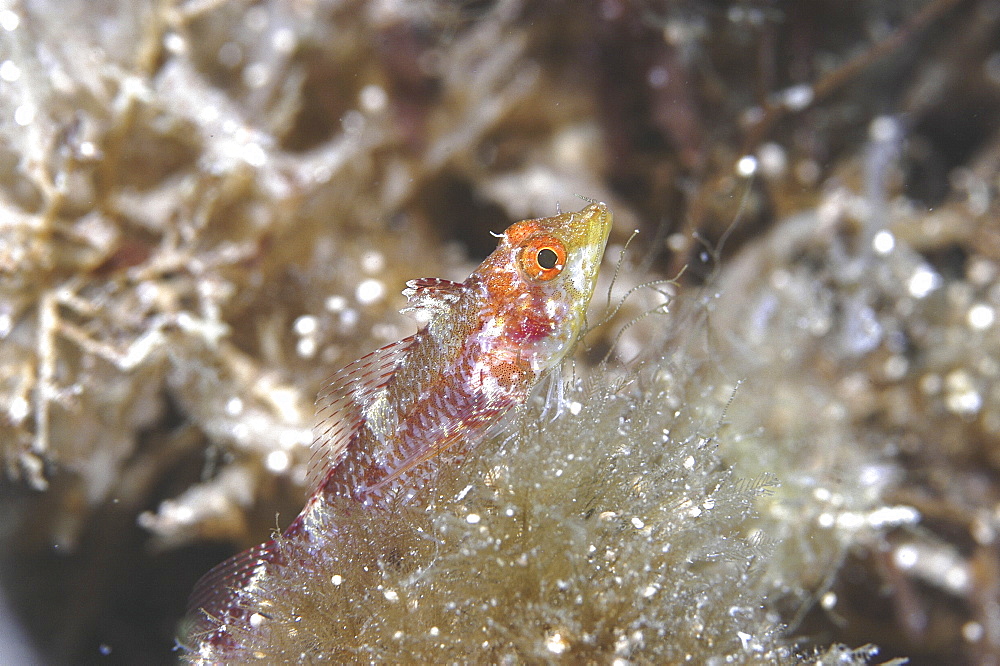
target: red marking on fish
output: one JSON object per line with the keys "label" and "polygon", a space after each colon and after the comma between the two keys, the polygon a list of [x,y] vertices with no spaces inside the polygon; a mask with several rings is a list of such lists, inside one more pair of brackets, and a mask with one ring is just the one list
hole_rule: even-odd
{"label": "red marking on fish", "polygon": [[[524,402],[541,377],[561,363],[580,334],[611,225],[611,212],[604,204],[594,203],[581,211],[519,222],[506,229],[496,250],[462,283],[433,278],[409,281],[404,292],[410,305],[403,312],[423,310],[429,321],[412,336],[371,353],[335,373],[318,396],[310,479],[316,490],[281,538],[324,543],[319,534],[321,513],[332,498],[347,498],[375,511],[393,502],[410,502],[420,495],[442,466],[461,462],[507,411]],[[224,660],[226,653],[237,647],[228,626],[252,626],[254,611],[241,602],[257,577],[287,564],[273,539],[214,567],[197,585],[189,603],[192,612],[199,614],[193,635],[203,661]]]}

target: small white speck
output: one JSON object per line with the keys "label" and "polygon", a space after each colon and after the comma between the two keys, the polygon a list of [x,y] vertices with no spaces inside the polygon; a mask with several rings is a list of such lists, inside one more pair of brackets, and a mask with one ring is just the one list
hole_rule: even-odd
{"label": "small white speck", "polygon": [[893,234],[886,230],[881,230],[875,234],[872,243],[873,248],[876,253],[880,255],[887,255],[892,252],[895,247],[895,239]]}
{"label": "small white speck", "polygon": [[382,111],[386,108],[388,101],[388,96],[385,90],[380,86],[372,84],[363,87],[359,94],[359,102],[362,109],[370,113],[377,113]]}
{"label": "small white speck", "polygon": [[901,129],[897,120],[889,116],[879,116],[872,121],[869,126],[869,137],[872,141],[885,143],[898,141],[901,134]]}
{"label": "small white speck", "polygon": [[695,460],[693,456],[688,456],[683,463],[683,467],[689,470],[693,469],[695,464]]}
{"label": "small white speck", "polygon": [[995,311],[991,306],[980,303],[970,308],[967,317],[968,322],[971,327],[976,330],[984,330],[990,327],[994,323],[995,317]]}
{"label": "small white speck", "polygon": [[823,595],[820,602],[822,608],[826,610],[832,610],[836,605],[838,600],[835,592],[829,591]]}
{"label": "small white speck", "polygon": [[360,133],[364,128],[366,124],[365,116],[360,111],[352,110],[344,113],[341,119],[341,125],[346,133],[354,135]]}
{"label": "small white speck", "polygon": [[760,165],[761,172],[766,176],[773,178],[777,178],[783,176],[786,172],[788,168],[788,161],[785,149],[776,143],[772,142],[764,143],[758,150],[757,155]]}
{"label": "small white speck", "polygon": [[301,336],[306,336],[315,333],[318,327],[318,322],[315,316],[308,315],[302,315],[295,320],[293,326],[296,333]]}
{"label": "small white speck", "polygon": [[655,585],[649,585],[642,591],[642,596],[646,598],[650,598],[654,596],[658,589]]}
{"label": "small white speck", "polygon": [[11,60],[4,60],[0,65],[0,79],[9,82],[14,82],[19,79],[21,72],[20,68]]}
{"label": "small white speck", "polygon": [[666,67],[657,66],[650,69],[647,75],[647,80],[650,86],[656,89],[661,88],[669,82],[669,72]]}
{"label": "small white speck", "polygon": [[814,98],[814,92],[811,86],[803,84],[803,85],[794,86],[785,90],[782,95],[784,105],[789,109],[793,111],[799,111],[811,104]]}
{"label": "small white speck", "polygon": [[242,76],[244,84],[249,88],[256,89],[261,88],[267,84],[270,74],[266,63],[258,62],[250,64],[244,68]]}
{"label": "small white speck", "polygon": [[337,312],[343,310],[347,305],[347,300],[342,296],[334,295],[328,297],[325,301],[324,305],[327,310],[331,312]]}
{"label": "small white speck", "polygon": [[360,318],[359,313],[354,309],[345,309],[339,313],[339,323],[342,329],[347,330],[353,329],[357,324]]}
{"label": "small white speck", "polygon": [[631,520],[632,525],[637,529],[642,529],[645,527],[645,523],[641,519],[637,517],[632,517]]}
{"label": "small white speck", "polygon": [[575,416],[580,414],[582,410],[582,404],[576,401],[574,401],[569,404],[569,410],[571,414]]}
{"label": "small white speck", "polygon": [[552,632],[547,638],[545,643],[548,650],[554,654],[562,654],[567,650],[569,646],[567,642],[560,632]]}
{"label": "small white speck", "polygon": [[249,621],[252,627],[257,628],[262,624],[264,620],[264,616],[258,613],[254,613],[250,616]]}
{"label": "small white speck", "polygon": [[969,572],[966,568],[958,566],[954,566],[946,571],[944,580],[948,588],[956,592],[962,592],[968,589],[970,582],[970,576]]}
{"label": "small white speck", "polygon": [[361,258],[361,267],[364,272],[370,274],[376,274],[383,270],[385,266],[385,259],[382,253],[373,250],[364,253]]}
{"label": "small white speck", "polygon": [[749,177],[756,173],[758,166],[757,158],[747,155],[740,158],[737,163],[736,168],[738,174],[743,177]]}
{"label": "small white speck", "polygon": [[393,637],[396,640],[400,640],[404,635],[404,633],[400,630],[396,630],[398,631],[394,632]]}
{"label": "small white speck", "polygon": [[818,516],[817,521],[820,527],[825,528],[832,528],[835,522],[835,518],[833,514],[825,512]]}
{"label": "small white speck", "polygon": [[332,576],[331,580],[332,584],[336,586],[340,586],[343,582],[343,578],[340,574],[336,574]]}
{"label": "small white speck", "polygon": [[280,450],[276,450],[269,453],[266,457],[266,465],[269,470],[274,473],[281,473],[286,471],[290,465],[290,460],[287,452]]}
{"label": "small white speck", "polygon": [[15,109],[14,118],[15,123],[21,126],[26,126],[31,124],[34,120],[36,116],[36,108],[30,104],[22,104]]}
{"label": "small white speck", "polygon": [[177,55],[185,53],[186,49],[186,43],[183,37],[177,33],[171,31],[164,36],[163,43],[166,50],[171,53]]}
{"label": "small white speck", "polygon": [[813,492],[814,497],[818,500],[822,502],[826,502],[830,500],[832,496],[831,490],[821,487],[817,487]]}
{"label": "small white speck", "polygon": [[260,167],[264,165],[266,161],[266,154],[263,148],[257,143],[251,142],[243,146],[241,152],[242,157],[249,165],[256,167]]}
{"label": "small white speck", "polygon": [[358,302],[364,304],[371,304],[376,302],[384,296],[385,292],[385,287],[380,281],[373,279],[367,279],[358,284],[355,292],[355,296]]}
{"label": "small white speck", "polygon": [[86,157],[92,157],[96,156],[97,152],[97,147],[93,142],[87,141],[82,141],[79,146],[79,152],[81,156]]}
{"label": "small white speck", "polygon": [[397,602],[399,599],[398,593],[392,589],[386,589],[383,593],[385,599],[391,602]]}
{"label": "small white speck", "polygon": [[974,390],[970,390],[951,393],[946,397],[946,405],[951,412],[958,414],[973,415],[979,412],[982,406],[983,400],[981,395]]}
{"label": "small white speck", "polygon": [[227,402],[225,408],[228,415],[232,416],[236,416],[242,413],[244,408],[244,404],[241,398],[237,397],[232,397]]}
{"label": "small white speck", "polygon": [[470,524],[478,524],[481,520],[480,514],[471,513],[466,516],[466,521]]}
{"label": "small white speck", "polygon": [[312,358],[316,355],[317,349],[317,344],[315,339],[311,337],[303,337],[296,343],[296,351],[299,357],[307,359]]}
{"label": "small white speck", "polygon": [[737,635],[741,642],[743,649],[749,649],[752,635],[738,630]]}
{"label": "small white speck", "polygon": [[692,507],[688,512],[689,516],[695,518],[699,517],[702,513],[702,509],[698,507]]}
{"label": "small white speck", "polygon": [[982,640],[985,634],[982,624],[974,621],[969,621],[962,626],[961,631],[963,638],[970,643],[976,643]]}
{"label": "small white speck", "polygon": [[906,570],[911,568],[918,562],[918,554],[916,548],[909,545],[902,545],[895,550],[893,554],[893,559],[896,565],[899,569]]}
{"label": "small white speck", "polygon": [[908,292],[915,298],[921,299],[925,297],[938,287],[941,282],[940,276],[928,266],[922,265],[913,273],[908,282]]}
{"label": "small white speck", "polygon": [[275,31],[272,37],[272,44],[275,50],[281,53],[286,54],[290,53],[294,50],[297,41],[294,31],[289,28],[282,28]]}
{"label": "small white speck", "polygon": [[16,30],[18,28],[20,21],[20,17],[14,11],[7,9],[0,11],[0,27],[9,32]]}
{"label": "small white speck", "polygon": [[436,626],[432,626],[429,631],[430,635],[433,636],[437,636],[441,633],[440,632],[439,628]]}
{"label": "small white speck", "polygon": [[12,399],[8,408],[8,413],[11,420],[16,424],[21,423],[27,416],[30,410],[30,406],[28,400],[22,396],[17,396]]}

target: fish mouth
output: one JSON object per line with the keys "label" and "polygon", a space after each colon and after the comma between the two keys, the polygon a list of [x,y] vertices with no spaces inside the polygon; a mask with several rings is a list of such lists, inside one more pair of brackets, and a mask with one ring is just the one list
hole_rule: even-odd
{"label": "fish mouth", "polygon": [[607,205],[602,202],[595,202],[579,212],[586,229],[586,237],[585,244],[598,254],[602,255],[609,236],[613,221],[613,216]]}
{"label": "fish mouth", "polygon": [[581,260],[579,265],[581,270],[591,284],[596,283],[596,276],[600,266],[613,222],[613,215],[607,205],[601,202],[595,202],[581,210],[572,214],[569,225],[567,244],[581,254]]}

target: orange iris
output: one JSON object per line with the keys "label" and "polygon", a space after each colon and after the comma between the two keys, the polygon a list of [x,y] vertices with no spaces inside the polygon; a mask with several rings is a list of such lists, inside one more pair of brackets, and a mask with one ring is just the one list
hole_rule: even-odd
{"label": "orange iris", "polygon": [[537,281],[548,281],[556,277],[565,268],[566,256],[565,246],[559,239],[549,236],[536,236],[525,242],[521,247],[519,257],[520,268],[531,279]]}

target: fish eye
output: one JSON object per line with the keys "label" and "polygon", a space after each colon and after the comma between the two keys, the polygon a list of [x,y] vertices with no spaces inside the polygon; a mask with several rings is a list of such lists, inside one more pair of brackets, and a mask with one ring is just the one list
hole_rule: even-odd
{"label": "fish eye", "polygon": [[561,273],[566,264],[566,252],[565,247],[559,239],[547,236],[539,236],[527,240],[521,247],[519,258],[520,267],[527,277],[533,280],[542,282],[551,280]]}
{"label": "fish eye", "polygon": [[545,247],[538,251],[537,256],[537,262],[544,270],[549,270],[555,267],[557,262],[558,256],[556,252],[550,248]]}

